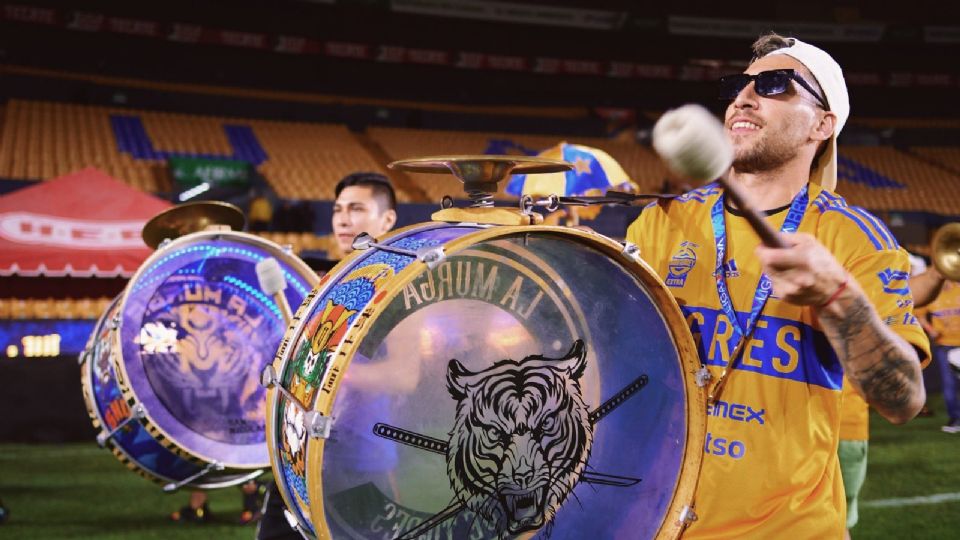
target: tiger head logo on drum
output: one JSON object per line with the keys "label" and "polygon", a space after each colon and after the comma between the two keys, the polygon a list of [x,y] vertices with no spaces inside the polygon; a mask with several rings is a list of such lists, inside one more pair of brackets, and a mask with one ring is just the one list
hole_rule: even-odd
{"label": "tiger head logo on drum", "polygon": [[593,439],[593,428],[587,407],[582,397],[579,380],[587,367],[584,341],[577,340],[567,355],[559,359],[529,356],[520,361],[502,360],[481,372],[471,373],[456,359],[449,361],[447,376],[448,390],[457,402],[456,421],[451,433],[447,454],[447,471],[453,489],[463,505],[492,524],[500,534],[514,534],[537,529],[551,522],[557,510],[579,481],[588,460]]}
{"label": "tiger head logo on drum", "polygon": [[143,355],[146,374],[151,386],[170,413],[193,431],[213,440],[248,444],[264,440],[264,424],[265,390],[258,385],[257,369],[269,360],[269,340],[279,323],[267,316],[263,304],[245,301],[240,290],[229,284],[200,284],[190,275],[183,279],[173,280],[161,287],[144,312],[137,342]]}

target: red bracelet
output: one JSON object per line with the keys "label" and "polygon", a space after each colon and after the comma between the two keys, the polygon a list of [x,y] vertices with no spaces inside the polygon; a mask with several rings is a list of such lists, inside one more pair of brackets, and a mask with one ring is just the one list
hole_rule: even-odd
{"label": "red bracelet", "polygon": [[817,309],[822,309],[826,307],[838,298],[840,294],[844,291],[847,286],[849,279],[849,275],[848,275],[833,294],[822,304]]}

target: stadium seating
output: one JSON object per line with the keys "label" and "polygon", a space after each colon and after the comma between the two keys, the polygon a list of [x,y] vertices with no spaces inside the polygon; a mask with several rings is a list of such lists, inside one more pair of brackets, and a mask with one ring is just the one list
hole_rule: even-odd
{"label": "stadium seating", "polygon": [[[278,196],[285,199],[331,200],[336,182],[346,174],[360,170],[384,171],[387,160],[436,155],[499,153],[534,154],[563,140],[603,149],[614,157],[644,192],[658,192],[668,171],[651,149],[632,140],[548,135],[524,135],[486,132],[425,130],[369,126],[365,134],[354,134],[344,125],[243,119],[18,100],[11,100],[0,112],[0,178],[23,179],[50,178],[93,165],[143,191],[171,191],[171,179],[164,159],[170,155],[240,158],[253,162]],[[917,210],[956,216],[960,203],[960,147],[924,147],[903,151],[887,146],[841,146],[839,191],[853,203],[876,210]],[[408,194],[401,183],[398,198],[402,202],[438,202],[444,194],[463,198],[462,186],[451,175],[415,173],[406,177],[414,183]],[[858,119],[861,125],[939,126],[956,128],[957,119]],[[496,198],[511,199],[501,192]],[[291,244],[304,245],[299,238]]]}
{"label": "stadium seating", "polygon": [[304,251],[320,251],[329,252],[332,247],[332,240],[330,236],[318,236],[310,232],[258,232],[253,234],[255,234],[282,246],[288,246],[292,249],[293,253],[298,254]]}
{"label": "stadium seating", "polygon": [[[546,149],[564,140],[563,136],[545,135],[521,135],[513,134],[370,127],[367,131],[368,136],[375,141],[394,159],[400,159],[436,155],[471,155],[482,154],[494,148],[494,154],[509,148],[512,153],[535,153]],[[650,149],[632,142],[598,138],[567,138],[567,142],[599,148],[607,152],[620,163],[642,191],[657,191],[666,175],[666,168]],[[411,177],[423,188],[431,202],[438,202],[445,194],[461,198],[463,193],[462,185],[450,175],[413,173]],[[510,196],[500,193],[495,198],[510,200]]]}
{"label": "stadium seating", "polygon": [[117,152],[107,108],[79,106],[55,103],[11,100],[7,106],[2,138],[4,144],[0,145],[0,177],[15,179],[49,179],[90,166],[96,166],[111,175],[145,191],[169,191],[169,186],[163,161],[146,162],[134,160],[131,156]]}
{"label": "stadium seating", "polygon": [[960,174],[960,147],[948,147],[936,146],[934,147],[917,147],[911,148],[911,152],[920,156],[951,171]]}
{"label": "stadium seating", "polygon": [[107,308],[113,299],[101,296],[101,298],[88,298],[74,299],[62,298],[58,299],[50,298],[29,299],[17,298],[0,298],[0,319],[98,319]]}
{"label": "stadium seating", "polygon": [[250,121],[269,159],[258,168],[280,197],[299,199],[328,200],[333,198],[334,187],[339,179],[346,175],[360,170],[385,172],[383,164],[379,164],[356,140],[345,126],[338,125],[283,122]]}
{"label": "stadium seating", "polygon": [[847,146],[840,147],[840,154],[888,179],[903,184],[906,188],[870,186],[870,182],[853,181],[845,175],[842,165],[838,190],[849,202],[875,210],[905,210],[924,211],[955,216],[960,208],[960,176],[942,168],[927,163],[895,148],[882,146]]}
{"label": "stadium seating", "polygon": [[[0,177],[15,179],[48,179],[92,165],[144,191],[170,191],[171,185],[163,156],[171,154],[194,156],[233,157],[237,150],[231,144],[227,127],[250,127],[268,158],[258,168],[280,197],[295,199],[330,199],[336,181],[352,171],[384,169],[354,139],[345,126],[339,125],[233,119],[229,118],[15,100],[10,100],[1,137],[13,142],[0,146]],[[130,122],[117,121],[132,118],[146,131],[148,149],[143,148],[143,141],[130,131]]]}

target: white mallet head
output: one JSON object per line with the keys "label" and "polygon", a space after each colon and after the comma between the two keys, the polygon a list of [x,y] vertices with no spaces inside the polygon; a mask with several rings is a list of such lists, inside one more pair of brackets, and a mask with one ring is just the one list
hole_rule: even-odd
{"label": "white mallet head", "polygon": [[733,149],[719,120],[701,105],[689,104],[665,113],[654,126],[652,143],[656,151],[675,174],[701,182],[713,180],[728,172],[733,160]]}
{"label": "white mallet head", "polygon": [[255,269],[261,290],[268,296],[272,296],[284,290],[287,285],[283,272],[276,258],[268,257],[257,263]]}

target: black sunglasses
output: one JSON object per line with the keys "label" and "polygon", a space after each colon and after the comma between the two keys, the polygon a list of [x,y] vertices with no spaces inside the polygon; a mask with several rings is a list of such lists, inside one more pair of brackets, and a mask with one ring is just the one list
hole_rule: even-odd
{"label": "black sunglasses", "polygon": [[737,74],[725,76],[719,79],[719,100],[734,100],[741,91],[753,81],[755,85],[755,91],[758,95],[767,97],[784,93],[787,89],[791,80],[798,82],[801,86],[813,95],[825,110],[830,110],[826,100],[806,81],[792,69],[775,69],[761,72],[755,75],[745,74]]}

